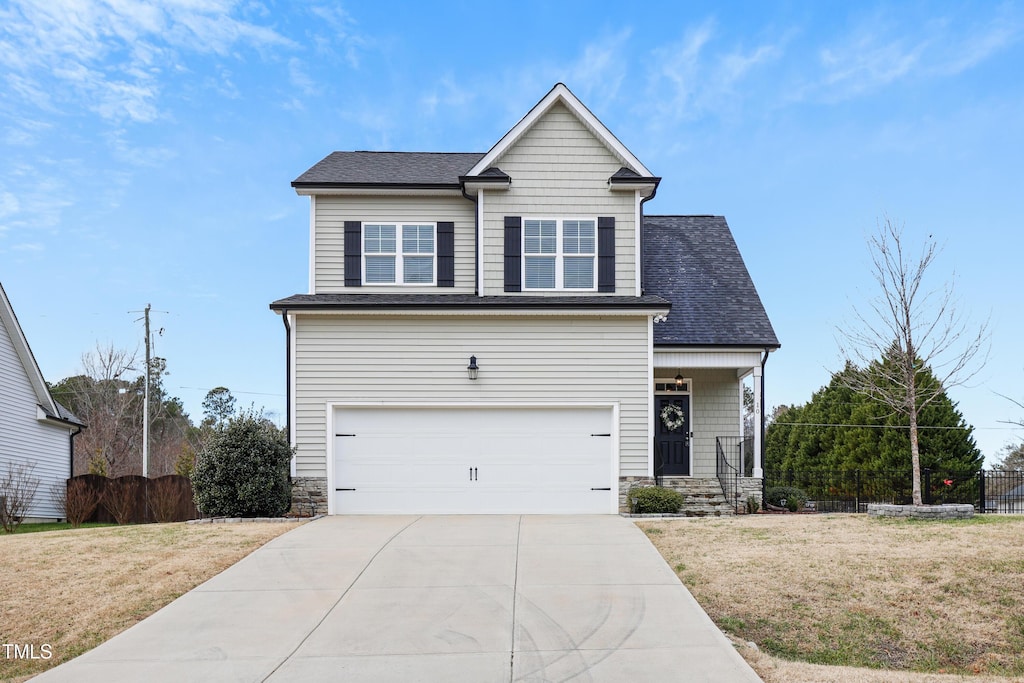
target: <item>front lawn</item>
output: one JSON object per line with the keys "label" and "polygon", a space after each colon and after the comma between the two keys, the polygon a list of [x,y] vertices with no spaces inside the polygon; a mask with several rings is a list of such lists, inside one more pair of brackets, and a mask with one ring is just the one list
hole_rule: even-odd
{"label": "front lawn", "polygon": [[269,540],[299,525],[295,523],[184,524],[153,524],[27,533],[0,536],[0,643],[34,647],[33,653],[39,658],[47,650],[53,653],[50,659],[16,659],[0,651],[0,679],[4,680],[36,674],[85,652],[137,622],[234,563]]}
{"label": "front lawn", "polygon": [[[911,676],[908,672],[966,675],[979,682],[978,675],[1024,677],[1024,517],[990,516],[959,522],[929,522],[875,519],[860,515],[753,515],[730,518],[640,522],[641,527],[720,628],[741,640],[754,642],[770,658],[752,651],[745,653],[766,681],[831,680],[922,681],[940,678]],[[889,670],[899,675],[875,677],[866,669]],[[791,661],[827,666],[789,667]]]}
{"label": "front lawn", "polygon": [[[19,534],[52,531],[68,530],[74,528],[69,522],[45,522],[43,523],[22,523],[13,532]],[[112,522],[89,522],[79,526],[83,529],[114,526],[116,525]],[[0,536],[4,536],[7,532],[0,530]]]}

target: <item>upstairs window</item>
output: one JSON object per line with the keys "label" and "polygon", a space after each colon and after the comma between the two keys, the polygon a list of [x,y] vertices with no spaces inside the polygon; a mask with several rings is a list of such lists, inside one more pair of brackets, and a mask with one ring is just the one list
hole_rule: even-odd
{"label": "upstairs window", "polygon": [[547,290],[569,289],[578,290],[594,290],[597,258],[597,223],[595,219],[523,219],[523,247],[524,289]]}
{"label": "upstairs window", "polygon": [[364,284],[433,285],[436,280],[435,258],[436,254],[435,224],[366,223],[363,227]]}

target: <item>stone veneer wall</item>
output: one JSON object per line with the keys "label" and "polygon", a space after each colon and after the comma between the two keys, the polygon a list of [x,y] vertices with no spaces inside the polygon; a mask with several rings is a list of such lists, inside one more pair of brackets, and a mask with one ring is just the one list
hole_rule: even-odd
{"label": "stone veneer wall", "polygon": [[761,478],[749,477],[740,477],[739,484],[741,495],[740,503],[745,504],[748,498],[752,497],[757,500],[759,507],[763,508],[763,484]]}
{"label": "stone veneer wall", "polygon": [[652,477],[628,476],[619,477],[619,513],[630,513],[631,511],[628,499],[628,493],[631,488],[636,485],[641,486],[654,486],[656,482]]}
{"label": "stone veneer wall", "polygon": [[314,503],[317,514],[327,514],[328,509],[327,492],[327,477],[294,477],[292,481],[292,500],[291,513],[303,516],[309,516],[311,512],[310,502]]}

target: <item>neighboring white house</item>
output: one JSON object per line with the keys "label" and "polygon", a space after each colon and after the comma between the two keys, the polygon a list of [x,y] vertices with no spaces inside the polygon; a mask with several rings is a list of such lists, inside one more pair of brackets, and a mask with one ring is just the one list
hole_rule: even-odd
{"label": "neighboring white house", "polygon": [[721,216],[651,216],[644,213],[660,182],[564,85],[558,84],[487,153],[333,152],[292,183],[298,194],[310,197],[310,291],[271,303],[286,327],[289,432],[296,451],[292,471],[296,497],[324,500],[330,513],[614,513],[628,506],[625,493],[632,484],[658,481],[683,488],[693,480],[718,486],[722,469],[733,470],[734,498],[760,489],[761,433],[741,462],[742,380],[752,375],[759,414],[763,363],[779,344],[726,223]]}
{"label": "neighboring white house", "polygon": [[0,284],[0,476],[7,474],[9,465],[34,465],[32,476],[40,481],[33,504],[25,517],[36,520],[52,520],[65,518],[63,512],[53,498],[54,484],[61,485],[70,477],[74,437],[85,425],[52,398],[4,289]]}

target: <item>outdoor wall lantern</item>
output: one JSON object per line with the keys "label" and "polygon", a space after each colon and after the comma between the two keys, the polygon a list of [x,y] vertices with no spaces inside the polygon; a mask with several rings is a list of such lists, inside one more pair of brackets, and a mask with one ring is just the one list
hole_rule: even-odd
{"label": "outdoor wall lantern", "polygon": [[675,378],[675,382],[677,387],[682,387],[684,380],[683,376],[681,374],[677,374]]}
{"label": "outdoor wall lantern", "polygon": [[478,376],[478,372],[479,368],[477,363],[477,359],[475,355],[471,355],[469,361],[469,365],[467,366],[468,376],[470,380],[476,380]]}

